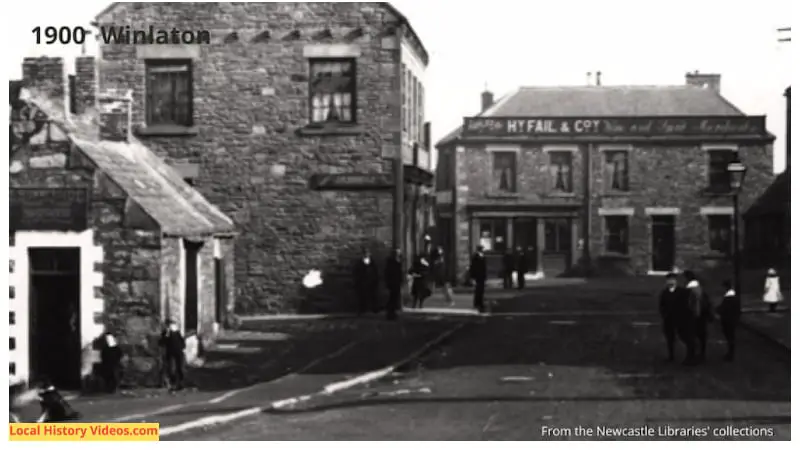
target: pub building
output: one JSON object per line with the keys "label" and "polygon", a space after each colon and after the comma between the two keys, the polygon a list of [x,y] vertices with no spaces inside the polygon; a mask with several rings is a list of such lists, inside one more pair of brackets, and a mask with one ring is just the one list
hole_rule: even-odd
{"label": "pub building", "polygon": [[522,87],[495,102],[490,92],[482,93],[480,115],[464,118],[463,125],[436,144],[439,151],[437,174],[437,235],[448,252],[451,277],[462,282],[471,252],[480,244],[486,250],[491,278],[499,275],[502,253],[520,247],[527,250],[531,275],[542,277],[585,275],[662,274],[677,268],[703,268],[726,264],[732,250],[733,206],[727,164],[738,157],[749,169],[740,197],[743,212],[772,180],[772,136],[765,128],[765,116],[748,116],[721,95],[719,74],[687,73],[685,86],[604,86],[598,85],[569,87]]}
{"label": "pub building", "polygon": [[124,92],[98,92],[91,78],[68,83],[61,58],[25,58],[22,80],[10,82],[10,320],[10,381],[32,383],[48,378],[61,389],[91,389],[99,359],[98,342],[104,331],[116,335],[125,355],[124,385],[157,385],[160,381],[158,336],[167,319],[174,319],[187,337],[188,357],[193,358],[200,343],[213,339],[233,302],[233,222],[181,179],[180,175],[129,133],[130,95]]}

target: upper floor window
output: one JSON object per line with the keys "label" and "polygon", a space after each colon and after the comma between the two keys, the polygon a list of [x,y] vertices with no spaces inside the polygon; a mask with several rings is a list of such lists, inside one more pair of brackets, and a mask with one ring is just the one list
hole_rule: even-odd
{"label": "upper floor window", "polygon": [[517,152],[499,152],[493,152],[493,187],[495,191],[512,193],[516,191],[517,171],[516,162]]}
{"label": "upper floor window", "polygon": [[605,251],[611,253],[620,254],[624,255],[628,253],[629,216],[621,215],[619,216],[604,216],[604,233]]}
{"label": "upper floor window", "polygon": [[190,60],[146,60],[146,122],[148,126],[168,125],[193,126],[193,110],[192,67]]}
{"label": "upper floor window", "polygon": [[572,152],[564,151],[554,151],[549,153],[550,161],[550,171],[552,182],[552,189],[557,192],[569,193],[573,192],[572,167]]}
{"label": "upper floor window", "polygon": [[439,153],[439,160],[436,171],[437,171],[436,180],[438,191],[444,191],[452,189],[454,185],[454,181],[453,177],[454,173],[454,160],[452,150],[448,151],[443,151]]}
{"label": "upper floor window", "polygon": [[341,59],[310,59],[310,98],[311,124],[344,123],[354,123],[356,119],[356,63],[354,58],[345,58]]}
{"label": "upper floor window", "polygon": [[610,191],[629,191],[629,151],[615,151],[609,151],[605,152],[605,177],[606,189]]}
{"label": "upper floor window", "polygon": [[709,239],[709,246],[710,250],[728,255],[732,249],[732,236],[731,232],[732,222],[732,216],[725,214],[720,214],[716,215],[707,215]]}
{"label": "upper floor window", "polygon": [[730,175],[727,169],[728,164],[736,159],[736,152],[732,150],[721,149],[719,150],[708,150],[708,157],[709,190],[713,192],[725,193],[731,190],[731,183]]}

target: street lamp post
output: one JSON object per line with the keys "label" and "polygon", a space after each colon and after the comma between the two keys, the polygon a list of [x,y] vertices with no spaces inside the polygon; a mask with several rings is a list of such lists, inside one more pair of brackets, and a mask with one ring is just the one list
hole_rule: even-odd
{"label": "street lamp post", "polygon": [[740,227],[739,196],[747,170],[746,166],[738,160],[738,156],[735,160],[728,164],[727,171],[730,176],[730,183],[733,195],[733,218],[734,274],[734,288],[737,296],[741,296],[741,254],[739,240]]}

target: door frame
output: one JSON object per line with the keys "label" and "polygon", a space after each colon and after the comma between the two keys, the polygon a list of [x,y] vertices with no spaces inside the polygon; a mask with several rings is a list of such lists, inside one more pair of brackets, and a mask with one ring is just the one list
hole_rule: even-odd
{"label": "door frame", "polygon": [[673,266],[677,267],[678,254],[677,249],[677,226],[680,213],[680,209],[672,207],[654,207],[652,208],[645,208],[645,215],[649,218],[648,235],[648,270],[647,275],[660,276],[666,276],[671,271],[656,271],[653,267],[653,255],[654,251],[653,242],[653,216],[673,216],[674,248]]}
{"label": "door frame", "polygon": [[[103,258],[103,248],[94,244],[94,231],[90,229],[79,232],[41,231],[17,231],[14,235],[14,245],[9,248],[9,257],[12,268],[9,278],[9,285],[14,289],[14,297],[9,300],[9,311],[15,313],[15,323],[9,327],[9,336],[15,339],[15,349],[9,351],[9,361],[15,365],[15,373],[11,378],[16,382],[28,383],[30,374],[30,284],[29,249],[46,247],[55,248],[80,248],[80,266],[79,335],[82,350],[92,345],[93,341],[105,331],[102,321],[105,303],[102,297],[95,298],[95,289],[103,287],[103,273],[94,269],[97,262],[102,268]],[[99,355],[93,352],[92,357],[95,361],[99,360]]]}

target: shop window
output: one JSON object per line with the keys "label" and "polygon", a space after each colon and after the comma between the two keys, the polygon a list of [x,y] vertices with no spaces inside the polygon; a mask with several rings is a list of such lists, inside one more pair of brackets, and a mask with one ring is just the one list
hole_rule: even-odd
{"label": "shop window", "polygon": [[508,248],[506,224],[506,219],[500,218],[495,219],[481,219],[479,225],[479,244],[483,247],[486,252],[505,252]]}
{"label": "shop window", "polygon": [[564,219],[553,219],[545,221],[545,252],[555,252],[560,253],[570,251],[571,247],[571,233],[569,220]]}

